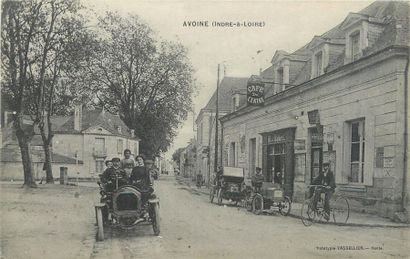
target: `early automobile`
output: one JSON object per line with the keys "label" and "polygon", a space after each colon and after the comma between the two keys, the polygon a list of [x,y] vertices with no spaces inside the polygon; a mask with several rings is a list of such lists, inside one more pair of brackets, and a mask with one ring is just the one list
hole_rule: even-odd
{"label": "early automobile", "polygon": [[153,189],[143,189],[138,186],[138,184],[133,185],[125,184],[121,186],[119,184],[121,177],[117,175],[112,180],[111,184],[114,184],[115,187],[112,192],[107,191],[105,184],[99,182],[101,198],[99,203],[95,205],[96,219],[98,228],[97,239],[100,241],[104,240],[104,226],[110,227],[117,226],[122,229],[132,229],[142,222],[147,222],[152,224],[154,235],[160,235],[159,199],[152,194]]}
{"label": "early automobile", "polygon": [[244,168],[224,167],[221,179],[216,180],[216,184],[212,185],[210,191],[210,201],[212,204],[216,195],[217,203],[218,205],[222,205],[224,199],[233,201],[237,204],[245,199],[246,194],[244,180]]}
{"label": "early automobile", "polygon": [[277,209],[281,214],[286,216],[290,213],[291,207],[291,199],[284,195],[284,191],[282,187],[278,184],[273,183],[269,182],[263,182],[260,191],[253,191],[251,195],[249,195],[246,202],[246,206],[249,211],[253,211],[255,214],[259,214],[263,212],[273,212],[274,209]]}

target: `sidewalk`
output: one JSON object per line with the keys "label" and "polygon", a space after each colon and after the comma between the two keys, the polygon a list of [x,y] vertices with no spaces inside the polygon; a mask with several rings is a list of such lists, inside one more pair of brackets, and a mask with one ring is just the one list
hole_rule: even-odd
{"label": "sidewalk", "polygon": [[[369,227],[380,227],[397,228],[401,228],[410,227],[410,224],[399,223],[393,222],[388,218],[384,218],[374,215],[355,212],[350,211],[348,222],[345,224],[337,224],[340,225],[346,226]],[[185,185],[189,187],[194,191],[205,195],[209,195],[209,189],[205,186],[200,187],[202,188],[197,188],[195,182],[188,178],[184,178],[179,176],[176,177],[178,183]],[[303,204],[299,203],[293,202],[291,206],[291,211],[289,216],[300,219],[300,213],[302,205]],[[331,224],[335,225],[337,223],[331,222],[318,222],[325,224]]]}

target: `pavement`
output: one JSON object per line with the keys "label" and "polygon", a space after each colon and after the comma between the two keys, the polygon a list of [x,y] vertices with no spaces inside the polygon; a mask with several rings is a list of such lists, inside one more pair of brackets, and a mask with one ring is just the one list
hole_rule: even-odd
{"label": "pavement", "polygon": [[[353,212],[355,211],[350,210],[349,218],[347,224],[337,224],[332,221],[326,222],[319,222],[317,223],[329,224],[344,225],[348,226],[367,227],[376,227],[387,228],[385,227],[394,228],[406,228],[410,227],[410,224],[400,223],[394,222],[387,218],[385,218],[375,215],[363,213]],[[197,187],[195,182],[189,178],[186,178],[178,176],[176,179],[181,184],[183,184],[191,188],[195,191],[203,194],[209,196],[210,189],[205,186],[199,188]],[[300,212],[302,207],[302,203],[292,202],[290,215],[288,216],[301,219]]]}

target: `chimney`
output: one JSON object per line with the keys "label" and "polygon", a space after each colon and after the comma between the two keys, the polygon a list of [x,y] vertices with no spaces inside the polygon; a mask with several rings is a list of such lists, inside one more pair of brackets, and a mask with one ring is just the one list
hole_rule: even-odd
{"label": "chimney", "polygon": [[79,131],[81,131],[82,127],[82,104],[76,104],[74,110],[74,130]]}
{"label": "chimney", "polygon": [[136,130],[132,129],[130,131],[131,136],[134,137],[135,137],[135,131]]}

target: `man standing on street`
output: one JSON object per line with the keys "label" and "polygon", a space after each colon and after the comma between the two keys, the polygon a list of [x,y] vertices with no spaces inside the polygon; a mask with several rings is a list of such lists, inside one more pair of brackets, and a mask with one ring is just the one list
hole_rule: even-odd
{"label": "man standing on street", "polygon": [[262,184],[264,181],[264,175],[262,173],[262,169],[260,167],[256,167],[256,173],[252,178],[252,185],[254,186],[255,190],[255,192],[260,192],[262,185]]}

